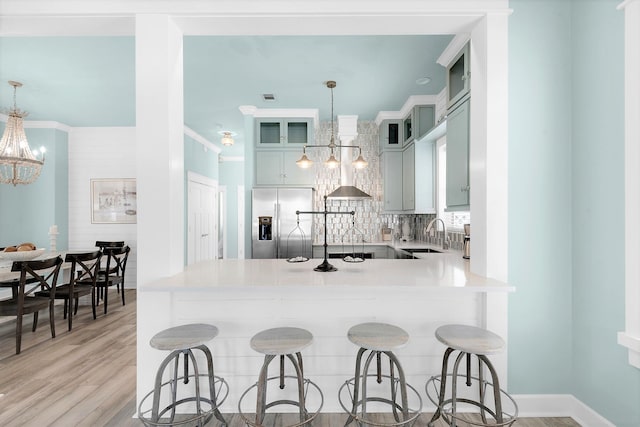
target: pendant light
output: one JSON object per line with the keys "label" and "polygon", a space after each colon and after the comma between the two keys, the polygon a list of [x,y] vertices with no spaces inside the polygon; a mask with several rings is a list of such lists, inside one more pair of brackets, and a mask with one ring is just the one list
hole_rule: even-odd
{"label": "pendant light", "polygon": [[22,83],[14,81],[7,82],[12,86],[14,91],[13,98],[13,107],[7,111],[8,118],[2,138],[0,140],[0,182],[13,185],[33,183],[39,176],[44,162],[44,149],[41,149],[42,154],[40,160],[36,159],[35,154],[31,150],[24,131],[23,124],[23,118],[27,116],[27,112],[19,110],[16,104],[16,92],[17,88],[22,86]]}

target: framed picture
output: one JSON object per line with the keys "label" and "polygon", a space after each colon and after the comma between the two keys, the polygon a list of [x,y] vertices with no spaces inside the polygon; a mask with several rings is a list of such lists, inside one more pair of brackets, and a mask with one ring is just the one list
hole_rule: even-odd
{"label": "framed picture", "polygon": [[91,222],[96,224],[105,223],[136,223],[137,219],[137,198],[136,183],[135,179],[119,179],[91,179]]}

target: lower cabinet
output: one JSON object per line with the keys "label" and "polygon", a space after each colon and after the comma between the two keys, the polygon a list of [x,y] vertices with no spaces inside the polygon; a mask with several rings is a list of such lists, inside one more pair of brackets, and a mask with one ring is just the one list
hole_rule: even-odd
{"label": "lower cabinet", "polygon": [[292,151],[268,150],[261,151],[256,150],[256,185],[296,185],[313,186],[315,183],[315,168],[303,169],[297,166],[296,161],[301,157],[301,151],[296,150]]}
{"label": "lower cabinet", "polygon": [[470,115],[469,106],[470,102],[468,98],[454,110],[448,114],[447,121],[447,141],[446,172],[446,202],[447,210],[451,211],[462,210],[468,210],[470,202],[469,199],[470,190],[469,179],[469,143],[470,137],[469,126],[469,119]]}

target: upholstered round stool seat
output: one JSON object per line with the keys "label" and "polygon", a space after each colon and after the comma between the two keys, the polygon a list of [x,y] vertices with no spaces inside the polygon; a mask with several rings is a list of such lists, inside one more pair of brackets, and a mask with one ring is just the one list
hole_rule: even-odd
{"label": "upholstered round stool seat", "polygon": [[[294,327],[278,327],[261,331],[252,337],[250,341],[250,347],[255,351],[264,355],[264,361],[258,377],[258,381],[243,393],[238,403],[238,411],[244,422],[249,426],[262,427],[268,409],[280,405],[291,405],[298,408],[298,414],[296,422],[290,426],[298,426],[309,425],[321,410],[324,398],[320,389],[316,384],[304,377],[303,363],[301,351],[313,343],[313,335],[305,329]],[[250,417],[243,412],[242,403],[247,395],[255,389],[256,396],[255,417]],[[277,356],[279,360],[279,376],[268,377],[269,365]],[[319,402],[316,410],[311,412],[308,408],[308,391],[313,391],[315,400]],[[290,365],[293,369],[293,374],[285,375],[285,360],[289,360]],[[286,383],[295,383],[293,391],[285,390]],[[279,387],[268,387],[268,383],[279,380]],[[277,395],[273,400],[267,400],[267,394]]]}
{"label": "upholstered round stool seat", "polygon": [[[187,425],[204,426],[215,416],[223,426],[228,425],[218,408],[225,400],[229,392],[227,382],[214,374],[212,354],[206,344],[218,335],[218,328],[212,325],[198,323],[178,326],[160,331],[151,338],[150,346],[156,349],[171,352],[162,362],[156,374],[154,389],[143,398],[138,408],[138,418],[147,426],[168,426]],[[206,373],[201,373],[193,350],[201,351],[207,362]],[[168,380],[163,380],[166,371],[170,371]],[[183,368],[178,369],[181,357],[183,361]],[[204,396],[200,389],[207,391],[209,396]],[[152,401],[150,409],[147,404],[148,400]]]}
{"label": "upholstered round stool seat", "polygon": [[[418,392],[410,384],[406,383],[404,371],[394,351],[405,347],[409,340],[409,334],[403,329],[397,326],[385,323],[375,322],[368,322],[355,325],[348,330],[347,334],[348,340],[360,348],[356,357],[355,375],[344,383],[339,389],[338,394],[340,405],[349,416],[345,425],[355,421],[360,425],[411,426],[420,414],[422,406],[422,400]],[[394,417],[394,422],[380,424],[375,419],[374,413],[380,412],[385,408],[389,408]],[[388,358],[389,373],[383,373],[382,355]],[[368,373],[372,362],[375,366],[374,373]],[[388,388],[380,389],[381,385],[386,387],[388,382]],[[373,377],[375,381],[367,381]]]}

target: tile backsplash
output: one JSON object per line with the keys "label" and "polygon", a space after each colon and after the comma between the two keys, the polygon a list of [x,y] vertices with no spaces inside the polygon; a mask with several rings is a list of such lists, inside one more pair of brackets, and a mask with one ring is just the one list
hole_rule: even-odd
{"label": "tile backsplash", "polygon": [[[382,208],[383,185],[380,170],[378,128],[374,121],[358,121],[357,129],[358,135],[350,145],[360,145],[363,157],[369,162],[367,169],[354,170],[354,181],[353,185],[372,196],[370,200],[327,200],[327,211],[332,212],[355,212],[353,216],[346,214],[327,214],[327,243],[339,243],[362,239],[366,242],[382,242],[382,227],[390,227],[398,238],[402,237],[402,226],[406,221],[410,228],[410,239],[441,245],[442,233],[441,228],[432,236],[427,236],[422,232],[436,215],[398,214],[385,214]],[[314,198],[314,210],[320,211],[324,210],[324,196],[340,186],[340,169],[330,169],[322,166],[322,160],[329,157],[329,149],[322,148],[313,151],[313,156],[316,161],[316,190]],[[322,122],[316,132],[315,139],[319,145],[325,145],[329,143],[331,132],[331,122]],[[324,227],[322,215],[314,218],[314,244],[323,244]],[[462,249],[463,236],[461,232],[448,232],[452,249]],[[334,131],[337,139],[337,130],[334,126]]]}

